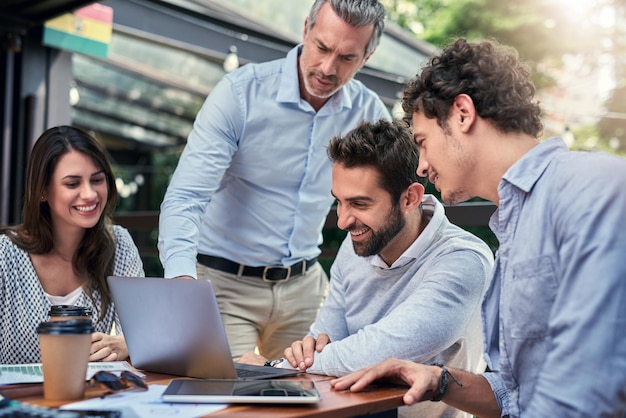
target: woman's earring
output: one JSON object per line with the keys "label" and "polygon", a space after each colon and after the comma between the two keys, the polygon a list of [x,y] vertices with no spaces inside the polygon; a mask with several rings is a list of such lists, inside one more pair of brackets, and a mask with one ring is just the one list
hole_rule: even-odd
{"label": "woman's earring", "polygon": [[44,202],[45,200],[45,198],[43,194],[41,197],[41,201]]}

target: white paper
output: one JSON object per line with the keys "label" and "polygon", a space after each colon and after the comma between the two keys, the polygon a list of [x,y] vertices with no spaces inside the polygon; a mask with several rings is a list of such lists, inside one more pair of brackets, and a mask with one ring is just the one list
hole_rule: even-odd
{"label": "white paper", "polygon": [[[0,365],[0,385],[7,384],[38,383],[43,383],[43,375],[41,363],[33,363],[31,364],[6,364]],[[89,380],[97,371],[106,370],[118,374],[126,369],[142,377],[146,375],[133,368],[127,361],[116,361],[114,362],[90,362],[87,369],[86,380]]]}
{"label": "white paper", "polygon": [[161,396],[167,386],[165,385],[151,384],[148,391],[129,391],[107,396],[103,398],[96,398],[64,405],[59,409],[86,410],[121,410],[123,418],[166,417],[191,418],[200,417],[218,411],[227,407],[228,405],[222,404],[167,403],[162,401]]}

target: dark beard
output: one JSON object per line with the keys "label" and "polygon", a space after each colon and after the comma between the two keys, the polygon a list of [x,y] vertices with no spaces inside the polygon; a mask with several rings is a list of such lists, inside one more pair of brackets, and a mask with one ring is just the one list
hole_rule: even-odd
{"label": "dark beard", "polygon": [[371,237],[365,242],[353,242],[354,251],[358,256],[366,257],[379,254],[383,249],[405,226],[406,222],[398,205],[394,205],[391,210],[388,217],[388,222],[378,231],[371,230]]}

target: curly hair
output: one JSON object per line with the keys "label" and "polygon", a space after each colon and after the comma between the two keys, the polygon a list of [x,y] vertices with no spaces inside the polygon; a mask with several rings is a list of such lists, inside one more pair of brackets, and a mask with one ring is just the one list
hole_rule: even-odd
{"label": "curly hair", "polygon": [[338,163],[347,168],[369,166],[373,167],[380,173],[380,186],[390,194],[393,202],[398,202],[402,194],[412,183],[417,182],[425,186],[427,179],[416,174],[419,162],[419,150],[407,125],[402,121],[397,120],[391,121],[382,119],[376,122],[362,122],[343,137],[339,136],[332,137],[326,152],[333,163]]}
{"label": "curly hair", "polygon": [[115,251],[115,243],[112,225],[112,216],[118,201],[118,195],[114,175],[103,146],[90,134],[78,128],[70,126],[59,126],[48,129],[36,141],[31,151],[27,166],[24,200],[22,211],[22,224],[10,227],[0,228],[0,233],[13,232],[6,234],[14,243],[26,252],[37,254],[47,254],[54,248],[52,219],[49,204],[40,199],[48,187],[58,162],[62,156],[73,150],[88,156],[99,167],[104,171],[107,183],[108,197],[102,215],[95,226],[86,230],[82,241],[72,261],[73,267],[77,273],[87,278],[84,289],[93,302],[93,291],[98,290],[101,296],[100,320],[103,318],[111,301],[111,295],[106,280],[107,276],[112,274]]}
{"label": "curly hair", "polygon": [[413,113],[420,111],[428,118],[436,118],[439,126],[445,129],[452,104],[458,95],[463,94],[470,96],[480,117],[492,121],[496,129],[504,133],[523,132],[536,138],[542,133],[541,110],[538,102],[534,100],[535,87],[530,78],[530,69],[525,63],[521,62],[518,53],[513,49],[491,40],[473,44],[463,39],[458,39],[451,45],[445,48],[441,54],[430,59],[421,72],[406,85],[403,91],[402,107],[405,113],[404,120],[410,123]]}

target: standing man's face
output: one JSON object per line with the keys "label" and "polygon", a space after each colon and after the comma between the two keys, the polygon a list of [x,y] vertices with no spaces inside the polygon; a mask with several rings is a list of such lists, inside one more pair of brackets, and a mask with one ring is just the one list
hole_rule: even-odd
{"label": "standing man's face", "polygon": [[308,17],[305,23],[302,52],[299,58],[299,73],[301,97],[317,109],[323,105],[328,98],[353,78],[357,71],[367,62],[373,51],[366,56],[365,51],[374,29],[374,25],[356,28],[343,21],[334,11],[329,3],[325,3],[320,10],[313,28],[308,31]]}

